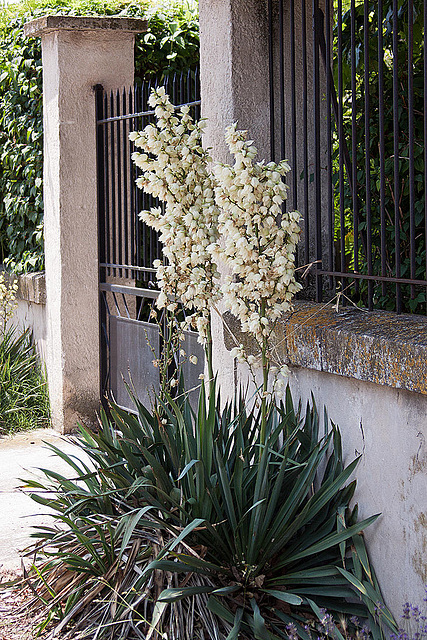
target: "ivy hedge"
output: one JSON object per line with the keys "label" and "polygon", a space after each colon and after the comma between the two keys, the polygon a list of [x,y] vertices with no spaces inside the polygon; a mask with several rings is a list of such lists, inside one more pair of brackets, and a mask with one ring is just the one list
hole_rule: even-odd
{"label": "ivy hedge", "polygon": [[197,67],[199,54],[198,19],[196,0],[174,0],[152,3],[148,0],[137,2],[93,0],[34,0],[3,8],[0,20],[0,263],[4,263],[8,269],[17,273],[41,270],[44,266],[43,237],[43,182],[42,74],[40,39],[24,38],[23,25],[30,20],[45,14],[92,15],[110,15],[144,17],[148,19],[148,31],[136,37],[135,52],[135,70],[136,78]]}

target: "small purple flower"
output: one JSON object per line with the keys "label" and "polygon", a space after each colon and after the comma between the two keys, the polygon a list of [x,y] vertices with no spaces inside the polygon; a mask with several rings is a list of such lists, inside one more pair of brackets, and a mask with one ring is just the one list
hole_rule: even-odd
{"label": "small purple flower", "polygon": [[411,605],[411,614],[413,619],[417,622],[419,621],[420,615],[421,613],[418,607],[416,606]]}
{"label": "small purple flower", "polygon": [[411,606],[409,602],[406,602],[403,608],[402,618],[408,620],[410,619],[410,616]]}
{"label": "small purple flower", "polygon": [[288,623],[286,626],[286,632],[289,640],[298,640],[299,637],[296,625],[293,623]]}
{"label": "small purple flower", "polygon": [[328,634],[332,635],[334,632],[336,628],[334,620],[332,615],[327,612],[326,609],[320,609],[320,613],[322,617],[320,619],[321,624],[324,629],[325,633]]}

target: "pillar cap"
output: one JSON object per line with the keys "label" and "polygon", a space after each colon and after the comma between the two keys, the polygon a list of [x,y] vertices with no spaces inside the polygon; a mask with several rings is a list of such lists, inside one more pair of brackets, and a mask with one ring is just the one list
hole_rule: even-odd
{"label": "pillar cap", "polygon": [[53,15],[48,15],[36,19],[29,22],[24,25],[24,35],[27,37],[38,37],[50,32],[62,30],[75,31],[110,31],[134,33],[139,33],[147,31],[147,21],[139,18],[119,17],[96,17]]}

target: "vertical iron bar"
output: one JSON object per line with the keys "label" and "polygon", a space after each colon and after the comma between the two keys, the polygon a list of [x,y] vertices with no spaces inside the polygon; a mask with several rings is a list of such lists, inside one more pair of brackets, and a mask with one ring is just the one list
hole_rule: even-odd
{"label": "vertical iron bar", "polygon": [[[105,155],[104,124],[98,124],[98,121],[104,119],[104,94],[102,85],[96,85],[95,89],[96,103],[96,122],[97,120],[96,133],[97,167],[97,205],[98,227],[98,263],[106,261],[106,233],[105,229],[106,215],[105,188]],[[106,325],[106,311],[101,292],[99,290],[99,350],[100,394],[101,402],[104,402],[105,392],[105,383],[107,372],[107,347],[105,339],[104,328]],[[105,272],[105,268],[98,267],[98,282],[100,283],[106,279]]]}
{"label": "vertical iron bar", "polygon": [[[337,47],[338,69],[338,121],[337,126],[338,132],[339,154],[339,201],[340,223],[340,272],[346,273],[346,248],[345,244],[346,236],[346,231],[344,197],[345,192],[344,169],[344,139],[343,116],[343,55],[342,32],[342,20],[343,16],[342,11],[342,0],[338,0],[337,11]],[[346,281],[342,281],[342,288],[344,289]]]}
{"label": "vertical iron bar", "polygon": [[270,130],[270,152],[271,160],[275,161],[275,111],[274,88],[274,53],[273,49],[274,45],[273,28],[273,0],[268,0],[268,44],[269,66],[269,86]]}
{"label": "vertical iron bar", "polygon": [[[325,60],[326,90],[326,118],[327,140],[327,217],[329,226],[328,231],[328,270],[332,271],[334,268],[334,210],[333,185],[333,161],[332,157],[333,153],[332,132],[332,109],[331,98],[333,77],[330,71],[332,67],[331,52],[331,9],[330,2],[327,0],[325,10],[325,45],[326,43]],[[329,277],[329,287],[333,288],[333,279]]]}
{"label": "vertical iron bar", "polygon": [[[110,174],[111,178],[111,219],[112,249],[112,262],[116,265],[118,256],[117,247],[117,224],[116,217],[117,213],[116,208],[116,172],[115,151],[116,145],[114,128],[115,124],[112,120],[110,123],[110,144],[111,170]],[[112,90],[110,93],[110,117],[115,116],[114,105],[114,96]],[[113,276],[117,276],[116,269],[112,269]]]}
{"label": "vertical iron bar", "polygon": [[180,76],[180,94],[179,103],[184,103],[185,101],[185,88],[184,77],[184,73],[185,72],[181,71]]}
{"label": "vertical iron bar", "polygon": [[[138,206],[141,201],[139,197],[139,190],[134,181],[133,191],[134,195],[134,201],[136,209],[136,213],[134,221],[135,225],[135,264],[138,266],[142,266],[141,261],[141,242],[142,224],[139,219],[138,214],[141,209],[143,208]],[[141,87],[135,85],[133,99],[134,97],[134,113],[137,113],[142,110],[142,103],[141,96],[143,92],[144,82]],[[137,176],[137,172],[135,169],[135,177]],[[144,129],[142,125],[140,129]]]}
{"label": "vertical iron bar", "polygon": [[[137,265],[136,259],[134,254],[135,240],[135,232],[137,215],[135,197],[135,186],[134,182],[135,176],[135,168],[133,163],[130,163],[130,171],[129,169],[130,183],[129,201],[130,209],[130,264]],[[134,107],[134,93],[135,89],[134,87],[130,87],[128,95],[128,103],[130,112],[132,112]],[[133,132],[137,129],[137,122],[135,117],[130,122],[130,127]],[[129,142],[129,149],[130,157],[134,149],[133,142]],[[132,273],[130,277],[134,277]]]}
{"label": "vertical iron bar", "polygon": [[[111,226],[110,222],[111,218],[110,195],[110,180],[109,165],[110,151],[108,131],[108,125],[103,123],[104,149],[105,179],[105,185],[104,189],[105,195],[105,222],[106,230],[105,228],[106,237],[105,235],[106,253],[106,262],[111,264]],[[103,105],[103,110],[104,118],[108,116],[108,96],[106,92],[104,92]],[[106,275],[111,275],[111,269],[107,267]]]}
{"label": "vertical iron bar", "polygon": [[280,86],[280,159],[287,157],[286,148],[286,118],[285,83],[284,52],[284,29],[283,0],[279,0],[279,64]]}
{"label": "vertical iron bar", "polygon": [[[427,50],[427,1],[424,0],[423,33],[424,31],[424,49],[423,80],[423,86],[424,126],[423,125],[424,133],[424,203],[425,201],[424,210],[424,217],[425,235],[424,239],[425,253],[425,267],[424,278],[427,279],[427,58],[426,54]],[[427,287],[426,289],[426,308],[427,306]]]}
{"label": "vertical iron bar", "polygon": [[[195,99],[199,100],[201,95],[200,88],[200,75],[199,68],[197,68],[195,74],[195,83],[194,88],[195,94]],[[201,116],[201,107],[199,104],[196,108],[195,116],[198,120]]]}
{"label": "vertical iron bar", "polygon": [[309,183],[308,148],[308,84],[307,61],[307,27],[306,4],[306,0],[301,0],[302,39],[303,86],[303,93],[302,97],[303,101],[303,168],[304,190],[304,210],[303,214],[304,222],[304,261],[307,266],[310,262],[310,234],[309,207],[309,191],[308,187]]}
{"label": "vertical iron bar", "polygon": [[[318,40],[319,18],[320,18],[319,11],[318,0],[313,0],[313,87],[314,147],[314,175],[315,197],[315,214],[316,218],[315,237],[317,267],[322,267],[322,240],[321,193],[320,170],[320,91],[319,68],[319,49]],[[322,275],[316,272],[316,299],[319,303],[322,299]]]}
{"label": "vertical iron bar", "polygon": [[[410,245],[409,249],[410,255],[410,278],[415,280],[416,274],[416,253],[415,238],[416,234],[415,217],[415,192],[414,194],[415,182],[414,151],[414,104],[413,81],[413,0],[408,0],[408,116],[409,138],[409,191]],[[415,298],[415,286],[411,284],[410,291],[411,300]]]}
{"label": "vertical iron bar", "polygon": [[[393,0],[393,103],[393,124],[394,146],[394,215],[395,237],[395,274],[396,278],[401,278],[400,245],[400,193],[399,150],[399,80],[398,57],[398,0]],[[400,284],[396,283],[396,312],[401,313],[401,288]]]}
{"label": "vertical iron bar", "polygon": [[298,186],[297,175],[298,171],[297,154],[297,132],[296,109],[296,71],[295,67],[296,63],[295,52],[295,11],[294,0],[290,0],[290,22],[291,60],[291,114],[292,130],[292,185],[293,189],[292,198],[292,208],[297,211],[298,207]]}
{"label": "vertical iron bar", "polygon": [[[117,160],[117,210],[118,252],[118,256],[119,264],[123,264],[123,226],[122,193],[122,182],[123,178],[122,173],[122,165],[121,158],[122,150],[121,146],[122,142],[121,137],[121,124],[118,119],[116,122],[116,144],[113,152],[116,156]],[[121,115],[120,104],[120,91],[116,90],[115,102],[116,114],[117,116]],[[118,273],[121,278],[123,274],[122,269],[119,269]]]}
{"label": "vertical iron bar", "polygon": [[[369,64],[370,66],[369,43],[369,10],[370,6],[368,0],[365,0],[364,5],[364,106],[365,112],[364,116],[365,138],[365,197],[366,219],[366,235],[367,239],[366,246],[368,275],[372,275],[372,226],[371,203],[370,146],[370,90],[369,85],[370,73]],[[373,310],[373,285],[372,280],[368,280],[368,309]]]}
{"label": "vertical iron bar", "polygon": [[[129,265],[129,218],[128,197],[129,191],[128,184],[130,171],[129,170],[128,163],[130,158],[129,153],[129,138],[128,119],[124,119],[122,124],[123,146],[123,206],[124,228],[124,263]],[[126,89],[123,89],[122,94],[122,114],[125,115],[129,112],[127,108],[127,94]],[[129,278],[129,272],[127,269],[125,276]]]}
{"label": "vertical iron bar", "polygon": [[[355,272],[359,272],[359,227],[360,223],[359,214],[359,200],[357,180],[357,170],[358,166],[357,157],[358,150],[357,139],[357,77],[356,50],[356,11],[355,0],[351,0],[351,94],[352,98],[351,115],[352,145],[352,182],[351,186],[352,190],[353,222],[354,250],[353,259]],[[355,292],[358,297],[360,294],[360,289],[359,280],[355,279]]]}
{"label": "vertical iron bar", "polygon": [[186,100],[187,102],[191,102],[191,71],[190,69],[187,73],[186,84]]}
{"label": "vertical iron bar", "polygon": [[[145,223],[141,221],[139,227],[140,257],[140,262],[141,266],[149,266],[149,237],[151,233],[151,229]],[[151,80],[144,82],[141,88],[139,110],[145,112],[152,86]],[[142,190],[141,193],[141,210],[145,210],[149,209],[151,202],[151,197]],[[148,122],[148,120],[144,115],[141,121],[141,127],[144,128]],[[157,84],[154,79],[153,87]]]}
{"label": "vertical iron bar", "polygon": [[[378,84],[379,106],[379,153],[380,175],[380,241],[381,263],[381,276],[386,276],[386,270],[387,266],[386,257],[387,253],[386,240],[386,222],[385,199],[385,137],[384,114],[384,52],[383,29],[383,0],[378,0]],[[382,295],[386,296],[386,283],[382,282]]]}

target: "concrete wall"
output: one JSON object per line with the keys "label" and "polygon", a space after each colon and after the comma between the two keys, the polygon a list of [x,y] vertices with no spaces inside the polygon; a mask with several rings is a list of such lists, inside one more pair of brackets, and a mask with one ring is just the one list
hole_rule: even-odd
{"label": "concrete wall", "polygon": [[11,322],[15,326],[21,330],[30,329],[39,355],[44,364],[46,361],[46,353],[47,349],[46,344],[47,334],[45,280],[44,274],[40,273],[22,275],[18,277],[17,307]]}
{"label": "concrete wall", "polygon": [[409,601],[422,606],[427,575],[427,396],[303,368],[292,368],[290,382],[294,398],[301,398],[305,404],[313,395],[320,411],[326,405],[330,419],[341,428],[346,463],[350,462],[356,455],[363,454],[354,476],[358,480],[356,500],[359,504],[361,518],[378,513],[383,514],[365,533],[369,552],[386,601],[396,617],[400,618],[404,602]]}
{"label": "concrete wall", "polygon": [[[360,519],[380,512],[380,517],[365,533],[369,552],[386,601],[396,617],[400,618],[402,606],[407,600],[422,605],[427,575],[427,318],[380,312],[369,314],[354,310],[335,311],[333,307],[299,302],[291,317],[284,319],[277,328],[275,338],[280,359],[290,367],[289,383],[296,404],[300,398],[304,407],[313,398],[321,415],[325,406],[329,417],[341,430],[345,460],[347,464],[361,454],[361,459],[354,475],[358,482],[355,500],[359,505]],[[220,378],[222,392],[228,391],[231,398],[239,387],[249,385],[249,397],[253,389],[248,368],[232,359],[229,352],[234,344],[225,328],[216,332],[214,350],[216,355],[215,366]],[[247,335],[239,333],[237,325],[227,314],[226,319],[237,339],[251,349]],[[258,384],[262,383],[261,371],[256,371]]]}

